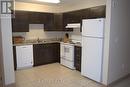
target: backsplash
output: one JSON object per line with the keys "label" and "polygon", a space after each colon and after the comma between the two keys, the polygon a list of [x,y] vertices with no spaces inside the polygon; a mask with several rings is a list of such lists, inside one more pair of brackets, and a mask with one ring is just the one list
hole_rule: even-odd
{"label": "backsplash", "polygon": [[73,32],[65,32],[59,31],[61,32],[54,31],[52,32],[44,31],[44,27],[43,29],[44,25],[42,24],[29,24],[29,32],[13,32],[13,36],[21,36],[25,38],[25,40],[30,40],[39,39],[37,38],[42,39],[46,39],[59,38],[63,38],[65,34],[65,33],[69,33],[70,39],[74,40],[75,41],[81,41],[81,34],[80,29],[74,29]]}
{"label": "backsplash", "polygon": [[13,36],[21,36],[25,38],[25,40],[35,39],[39,39],[37,38],[41,39],[45,39],[58,38],[63,38],[63,32],[48,32],[44,31],[43,27],[45,26],[42,24],[29,24],[29,32],[17,32],[13,33]]}
{"label": "backsplash", "polygon": [[73,42],[81,42],[82,40],[80,29],[74,29],[72,30],[74,31],[69,33],[70,37],[71,38]]}

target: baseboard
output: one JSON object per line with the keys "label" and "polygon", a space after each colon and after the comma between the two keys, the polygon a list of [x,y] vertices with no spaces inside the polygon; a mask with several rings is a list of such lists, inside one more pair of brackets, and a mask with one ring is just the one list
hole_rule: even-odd
{"label": "baseboard", "polygon": [[106,87],[110,87],[126,79],[130,77],[130,74],[127,75],[113,82]]}

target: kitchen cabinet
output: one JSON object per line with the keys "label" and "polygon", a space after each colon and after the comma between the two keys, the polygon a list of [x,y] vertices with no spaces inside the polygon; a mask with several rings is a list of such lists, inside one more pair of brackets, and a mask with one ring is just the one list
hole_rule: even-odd
{"label": "kitchen cabinet", "polygon": [[54,21],[55,31],[63,31],[63,14],[61,13],[55,13],[54,16]]}
{"label": "kitchen cabinet", "polygon": [[79,14],[75,14],[79,12],[77,11],[72,11],[74,12],[69,12],[63,13],[63,25],[64,31],[73,31],[73,29],[71,28],[66,28],[67,24],[74,23],[80,23],[81,22],[81,18]]}
{"label": "kitchen cabinet", "polygon": [[17,69],[20,69],[28,67],[32,67],[33,65],[33,45],[26,45],[22,46],[16,46],[16,57],[17,65]]}
{"label": "kitchen cabinet", "polygon": [[16,53],[16,46],[13,46],[13,54],[14,66],[14,70],[18,69],[17,68],[17,64]]}
{"label": "kitchen cabinet", "polygon": [[105,18],[106,12],[106,6],[99,6],[95,7],[89,8],[90,9],[90,13],[89,18],[93,19],[96,18]]}
{"label": "kitchen cabinet", "polygon": [[35,44],[33,45],[34,59],[34,66],[36,66],[52,63],[59,62],[60,60],[60,54],[59,50],[60,52],[60,47],[59,43],[48,43],[44,44]]}
{"label": "kitchen cabinet", "polygon": [[43,13],[37,12],[29,12],[29,23],[32,24],[44,24],[47,19],[46,20],[46,15],[43,15]]}
{"label": "kitchen cabinet", "polygon": [[54,29],[54,14],[52,13],[48,13],[34,12],[29,12],[29,23],[32,24],[44,24],[44,30],[47,31],[53,31]]}
{"label": "kitchen cabinet", "polygon": [[82,20],[84,19],[88,19],[101,18],[105,18],[106,8],[106,6],[104,5],[100,6],[98,6],[85,9],[83,9],[75,11],[67,12],[63,13],[63,27],[65,31],[73,31],[73,29],[69,29],[65,28],[67,24],[74,23],[81,23],[82,26]]}
{"label": "kitchen cabinet", "polygon": [[82,19],[87,19],[100,18],[104,18],[106,14],[106,6],[104,5],[100,6],[98,6],[85,9],[84,9],[73,11],[62,13],[53,13],[37,12],[21,11],[15,11],[15,16],[16,17],[12,18],[12,29],[13,27],[12,31],[15,32],[29,32],[29,24],[44,24],[44,30],[47,31],[73,31],[73,29],[71,28],[66,28],[67,24],[72,23],[81,23],[82,26]]}
{"label": "kitchen cabinet", "polygon": [[54,24],[54,14],[52,13],[46,13],[43,15],[46,15],[46,20],[44,24],[44,30],[47,31],[55,31],[56,30]]}
{"label": "kitchen cabinet", "polygon": [[26,11],[15,11],[15,14],[12,18],[12,32],[29,32],[29,24],[28,19],[29,21],[28,17],[29,19],[29,13]]}
{"label": "kitchen cabinet", "polygon": [[76,70],[81,71],[81,50],[82,48],[78,46],[75,46],[74,49],[74,65],[76,69]]}

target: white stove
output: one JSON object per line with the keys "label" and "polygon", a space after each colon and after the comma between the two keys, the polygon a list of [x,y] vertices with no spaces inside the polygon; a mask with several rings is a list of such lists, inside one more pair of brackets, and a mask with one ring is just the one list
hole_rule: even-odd
{"label": "white stove", "polygon": [[71,69],[75,69],[74,66],[74,44],[66,43],[61,42],[60,48],[61,52],[60,50],[60,56],[61,60],[60,63],[65,66]]}

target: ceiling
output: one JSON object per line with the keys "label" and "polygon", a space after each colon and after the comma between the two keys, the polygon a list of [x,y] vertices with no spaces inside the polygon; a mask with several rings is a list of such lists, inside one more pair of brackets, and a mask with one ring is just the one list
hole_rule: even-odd
{"label": "ceiling", "polygon": [[81,0],[60,0],[61,2],[57,4],[53,4],[49,3],[40,2],[37,0],[14,0],[17,1],[30,3],[40,4],[44,4],[45,6],[45,4],[50,5],[64,5],[73,4],[79,2],[81,2]]}

